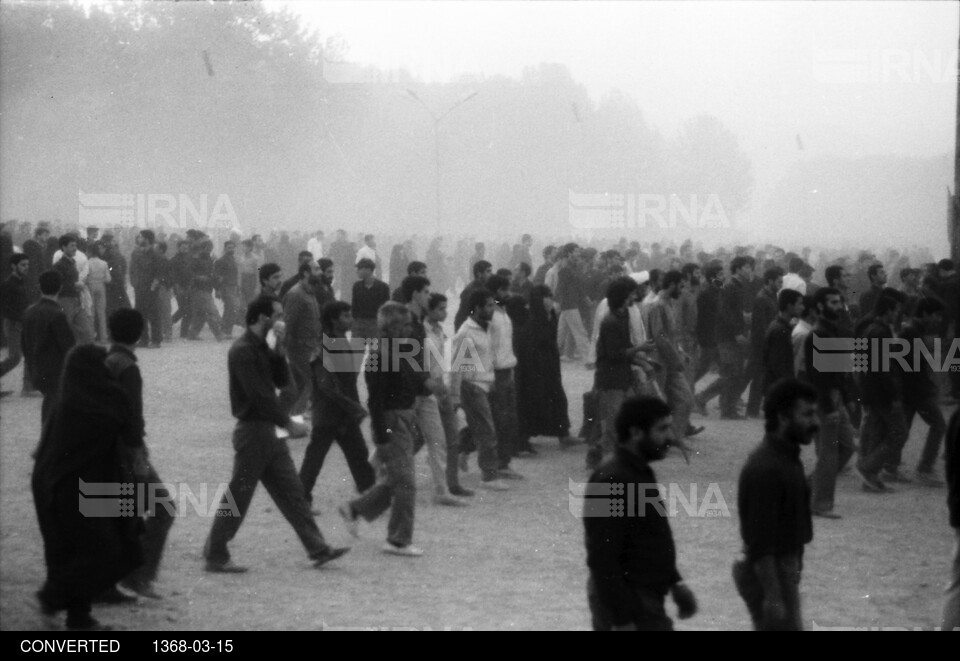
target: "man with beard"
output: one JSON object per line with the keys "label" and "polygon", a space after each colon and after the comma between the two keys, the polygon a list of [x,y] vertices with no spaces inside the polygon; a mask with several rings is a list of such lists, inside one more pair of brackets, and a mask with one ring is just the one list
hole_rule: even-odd
{"label": "man with beard", "polygon": [[320,345],[320,313],[316,297],[316,288],[321,285],[320,266],[312,260],[299,265],[298,273],[301,281],[289,291],[283,301],[286,330],[286,353],[295,388],[290,390],[292,401],[288,402],[290,415],[303,415],[310,400],[312,377],[310,362]]}
{"label": "man with beard", "polygon": [[838,326],[839,312],[842,308],[840,291],[831,287],[821,287],[814,298],[819,315],[816,325],[805,341],[804,356],[806,379],[814,388],[817,394],[817,412],[823,424],[822,430],[817,440],[817,461],[811,477],[811,487],[813,495],[813,515],[835,519],[840,516],[833,513],[836,479],[855,452],[854,433],[847,407],[851,399],[847,374],[842,371],[828,371],[819,369],[814,362],[814,340],[849,337],[849,331]]}
{"label": "man with beard", "polygon": [[[707,265],[703,270],[705,283],[697,299],[697,317],[696,337],[700,352],[698,363],[694,376],[694,384],[706,375],[713,364],[718,363],[717,336],[717,323],[719,315],[719,302],[723,284],[723,265],[715,262]],[[702,416],[707,416],[707,403],[721,392],[722,381],[717,379],[695,397],[695,407]]]}
{"label": "man with beard", "polygon": [[23,251],[29,260],[29,268],[25,277],[25,285],[28,303],[33,304],[40,298],[39,283],[39,275],[44,271],[43,258],[43,250],[49,235],[49,228],[41,225],[34,230],[34,237],[24,242]]}
{"label": "man with beard", "polygon": [[228,339],[232,339],[233,327],[240,324],[239,316],[242,310],[242,305],[240,299],[240,293],[239,270],[235,255],[236,244],[232,241],[225,241],[223,255],[214,262],[214,277],[218,292],[218,297],[223,300],[222,334]]}
{"label": "man with beard", "polygon": [[275,263],[266,263],[259,267],[258,274],[260,289],[260,295],[276,300],[280,302],[279,290],[283,282],[283,276],[281,267]]}
{"label": "man with beard", "polygon": [[810,443],[819,431],[816,412],[817,392],[809,385],[794,379],[784,379],[772,387],[764,403],[765,438],[749,457],[740,474],[738,490],[738,510],[745,557],[733,564],[733,575],[738,591],[747,605],[755,630],[803,630],[799,590],[804,546],[813,539],[809,490],[800,458],[801,447]]}
{"label": "man with beard", "polygon": [[[77,237],[71,233],[60,237],[59,243],[61,250],[56,254],[53,269],[61,275],[62,287],[58,300],[69,322],[78,344],[85,344],[93,341],[93,332],[92,322],[82,306],[81,297],[84,286],[80,278],[80,267]],[[86,260],[85,254],[81,259]]]}
{"label": "man with beard", "polygon": [[333,287],[335,272],[334,264],[330,258],[321,258],[317,261],[320,271],[320,281],[315,290],[315,295],[317,300],[319,313],[322,313],[324,307],[329,303],[335,300],[335,293]]}
{"label": "man with beard", "polygon": [[[688,433],[692,403],[692,396],[686,374],[687,363],[690,359],[680,347],[680,334],[677,324],[675,312],[679,300],[686,286],[686,282],[681,271],[670,271],[663,276],[656,301],[650,306],[648,314],[649,325],[647,329],[650,337],[656,343],[656,352],[654,358],[663,368],[658,374],[659,386],[673,412],[674,438],[679,447],[683,450],[682,440]],[[695,432],[704,431],[702,427]]]}
{"label": "man with beard", "polygon": [[[229,387],[232,413],[237,420],[233,435],[235,454],[231,481],[225,493],[204,548],[205,571],[217,573],[242,573],[248,569],[232,562],[227,545],[235,536],[246,515],[258,483],[262,481],[275,504],[297,533],[315,567],[319,567],[343,555],[350,549],[332,547],[327,544],[312,515],[286,441],[277,438],[276,427],[286,428],[291,439],[306,436],[308,427],[291,419],[283,410],[275,391],[284,386],[289,376],[283,351],[285,330],[281,320],[283,310],[279,301],[261,295],[248,305],[246,316],[247,331],[232,344],[228,356]],[[276,350],[270,349],[265,339],[272,329],[277,338]]]}
{"label": "man with beard", "polygon": [[873,312],[876,304],[882,294],[887,282],[887,275],[883,265],[879,263],[874,263],[868,267],[867,274],[870,284],[869,289],[861,294],[859,301],[859,308],[861,318]]}
{"label": "man with beard", "polygon": [[470,306],[470,302],[474,291],[481,289],[485,289],[485,283],[492,275],[492,263],[482,259],[476,262],[473,266],[473,280],[465,286],[460,295],[460,304],[457,312],[454,318],[454,328],[457,332],[461,326],[472,313]]}
{"label": "man with beard", "polygon": [[[665,595],[670,592],[678,608],[678,616],[685,620],[697,612],[696,600],[691,590],[684,584],[676,566],[676,551],[665,506],[658,492],[657,479],[649,464],[662,459],[675,439],[672,431],[675,427],[669,406],[658,398],[641,397],[625,400],[616,415],[617,445],[614,454],[590,476],[587,495],[594,486],[596,496],[612,493],[609,486],[601,489],[593,485],[613,485],[639,491],[635,500],[643,510],[622,517],[590,511],[592,501],[600,503],[601,499],[585,498],[583,516],[589,577],[587,590],[594,630],[634,630],[643,631],[672,630],[673,624],[664,607]],[[602,499],[603,505],[609,507],[609,499]]]}
{"label": "man with beard", "polygon": [[784,287],[777,296],[779,313],[765,331],[760,364],[762,371],[761,384],[764,395],[768,392],[772,385],[782,379],[796,376],[794,370],[795,362],[791,337],[793,329],[792,320],[802,315],[804,295],[795,289]]}
{"label": "man with beard", "polygon": [[279,297],[282,301],[290,289],[300,282],[299,268],[302,264],[310,262],[315,259],[314,255],[308,250],[304,250],[298,254],[297,269],[295,273],[291,277],[284,281],[279,291]]}

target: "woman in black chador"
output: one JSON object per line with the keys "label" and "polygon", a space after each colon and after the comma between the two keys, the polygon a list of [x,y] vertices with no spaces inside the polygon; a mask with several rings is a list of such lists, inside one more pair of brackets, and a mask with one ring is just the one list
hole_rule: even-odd
{"label": "woman in black chador", "polygon": [[569,435],[568,401],[561,380],[561,366],[557,340],[558,317],[553,307],[553,299],[551,289],[544,285],[537,285],[531,291],[527,321],[516,331],[515,352],[518,361],[515,371],[517,402],[521,441],[519,452],[536,453],[528,439],[537,436],[557,437],[562,447],[578,442]]}
{"label": "woman in black chador", "polygon": [[[87,483],[131,483],[134,469],[127,457],[134,457],[141,442],[133,422],[133,411],[127,395],[111,378],[105,364],[106,350],[94,345],[77,346],[67,355],[58,401],[44,429],[37,452],[32,487],[45,553],[47,581],[37,596],[44,613],[50,615],[61,610],[67,610],[66,626],[71,629],[93,629],[101,626],[90,614],[92,599],[127,575],[140,564],[139,520],[131,504],[133,496],[114,498],[88,498],[80,494],[80,481]],[[117,513],[108,512],[111,503],[117,503]]]}

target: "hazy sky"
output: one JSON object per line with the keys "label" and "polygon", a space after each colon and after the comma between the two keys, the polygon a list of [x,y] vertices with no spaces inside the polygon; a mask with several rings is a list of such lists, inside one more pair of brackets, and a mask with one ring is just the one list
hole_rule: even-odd
{"label": "hazy sky", "polygon": [[[348,60],[390,67],[404,67],[428,81],[441,81],[464,72],[518,76],[524,67],[544,62],[563,62],[595,99],[615,87],[635,97],[651,124],[668,135],[676,130],[680,121],[698,113],[713,113],[740,136],[741,145],[753,160],[760,198],[795,159],[828,154],[847,156],[888,152],[919,157],[950,152],[954,146],[960,4],[951,2],[268,2],[268,6],[286,5],[326,36],[340,34],[350,46]],[[805,150],[799,150],[796,135],[800,135]]]}

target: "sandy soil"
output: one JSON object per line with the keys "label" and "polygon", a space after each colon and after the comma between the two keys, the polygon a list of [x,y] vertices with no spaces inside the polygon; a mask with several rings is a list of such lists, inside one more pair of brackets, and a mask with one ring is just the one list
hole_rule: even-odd
{"label": "sandy soil", "polygon": [[[235,560],[252,568],[238,577],[203,573],[200,551],[212,521],[189,505],[172,529],[157,588],[166,596],[162,601],[142,600],[132,607],[97,607],[94,615],[115,628],[133,630],[263,630],[349,627],[439,629],[587,629],[591,625],[586,600],[582,522],[570,512],[569,481],[585,482],[584,447],[561,451],[552,439],[535,439],[540,456],[515,461],[516,469],[528,477],[506,493],[478,494],[466,510],[431,505],[431,483],[422,452],[418,459],[419,487],[415,540],[427,553],[417,560],[382,555],[385,521],[364,524],[350,554],[323,570],[312,569],[295,535],[262,487],[231,549]],[[905,485],[889,496],[863,493],[855,476],[840,476],[836,506],[843,520],[815,520],[815,539],[807,550],[802,587],[805,627],[934,627],[938,623],[944,584],[948,576],[952,537],[947,521],[945,490]],[[195,495],[206,482],[209,496],[229,478],[232,460],[230,417],[225,373],[228,344],[174,342],[159,350],[141,350],[149,447],[160,474],[166,481],[186,483]],[[680,629],[749,629],[749,617],[731,582],[730,567],[740,548],[736,506],[736,479],[745,456],[761,437],[760,421],[720,422],[713,408],[690,466],[674,455],[654,466],[661,483],[696,484],[701,495],[715,482],[731,516],[692,517],[682,511],[670,522],[678,545],[680,570],[698,597],[701,611],[693,619],[675,622]],[[32,603],[45,575],[41,542],[30,492],[31,454],[39,437],[40,400],[12,396],[0,401],[0,625],[4,630],[36,630],[50,627]],[[354,490],[342,454],[332,449],[315,494],[322,531],[333,543],[351,543],[334,509]],[[575,431],[581,422],[580,397],[593,379],[580,365],[565,365],[564,374]],[[918,422],[905,451],[906,467],[914,467],[926,427]],[[290,441],[295,463],[301,464],[305,440]],[[474,488],[479,479],[474,462],[463,483]],[[19,368],[4,379],[5,389],[19,383]],[[808,447],[803,458],[812,467],[813,451]]]}

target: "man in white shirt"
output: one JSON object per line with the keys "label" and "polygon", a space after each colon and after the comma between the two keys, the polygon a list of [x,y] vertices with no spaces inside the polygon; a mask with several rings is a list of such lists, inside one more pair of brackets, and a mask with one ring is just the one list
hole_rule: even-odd
{"label": "man in white shirt", "polygon": [[805,379],[806,366],[805,362],[804,347],[807,336],[811,333],[818,320],[818,311],[813,297],[808,295],[803,297],[803,310],[802,315],[791,331],[791,341],[793,349],[794,363],[794,372],[797,378]]}
{"label": "man in white shirt", "polygon": [[491,410],[493,414],[498,443],[499,477],[507,479],[522,479],[521,475],[510,468],[510,462],[519,445],[519,425],[516,405],[516,392],[514,372],[517,362],[513,349],[513,329],[511,320],[504,306],[509,295],[510,282],[507,278],[495,275],[488,279],[486,287],[495,294],[496,305],[490,325],[490,334],[495,376],[494,387],[490,395]]}
{"label": "man in white shirt", "polygon": [[479,288],[472,293],[468,302],[470,315],[454,336],[452,352],[451,395],[454,406],[462,406],[474,441],[478,449],[478,463],[482,473],[481,488],[496,491],[505,491],[510,488],[498,475],[497,438],[488,396],[494,385],[495,377],[492,346],[489,329],[496,306],[493,293],[484,288]]}
{"label": "man in white shirt", "polygon": [[799,292],[805,295],[807,294],[807,283],[801,276],[799,272],[805,265],[803,259],[798,257],[794,257],[790,259],[788,272],[783,277],[783,284],[781,290],[786,289],[791,289]]}
{"label": "man in white shirt", "polygon": [[379,260],[377,256],[375,238],[371,233],[364,236],[364,244],[357,252],[355,264],[364,259],[369,259],[379,266]]}
{"label": "man in white shirt", "polygon": [[319,260],[323,255],[323,249],[324,233],[322,230],[318,230],[309,240],[306,248],[312,255],[314,260]]}

